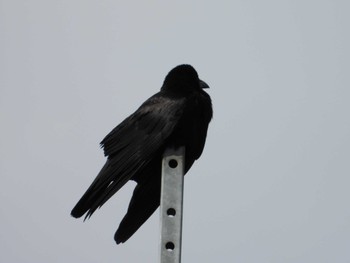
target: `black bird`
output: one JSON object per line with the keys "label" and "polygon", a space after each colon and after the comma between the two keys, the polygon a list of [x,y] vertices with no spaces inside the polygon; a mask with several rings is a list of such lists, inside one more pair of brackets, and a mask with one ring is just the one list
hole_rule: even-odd
{"label": "black bird", "polygon": [[126,214],[120,224],[114,238],[117,244],[127,241],[137,230],[153,213],[158,207],[160,203],[161,163],[164,148],[185,146],[185,173],[189,170],[194,162],[201,156],[205,142],[209,123],[212,117],[212,108],[210,96],[202,89],[209,87],[206,83],[199,79],[196,71],[191,65],[179,65],[170,71],[166,77],[160,91],[147,100],[131,115],[110,132],[101,142],[107,161],[98,175],[73,209],[71,215],[77,219],[87,213],[85,219],[89,217],[99,208],[129,180],[137,182]]}

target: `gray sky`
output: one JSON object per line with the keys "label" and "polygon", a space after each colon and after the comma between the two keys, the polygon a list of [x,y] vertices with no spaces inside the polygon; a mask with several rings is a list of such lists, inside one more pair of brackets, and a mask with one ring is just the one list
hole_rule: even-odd
{"label": "gray sky", "polygon": [[103,153],[98,144],[105,135],[149,97],[158,91],[167,72],[177,64],[190,63],[196,68],[201,78],[211,86],[209,92],[213,100],[214,114],[203,155],[186,176],[182,262],[310,263],[350,262],[350,178],[350,156],[349,1],[306,0],[230,1],[24,1],[0,0],[0,120],[1,124],[0,151],[0,262],[158,262],[159,211],[125,244],[116,247],[113,235],[127,207],[134,185],[130,182],[87,222],[71,218],[68,213],[95,177],[104,162]]}

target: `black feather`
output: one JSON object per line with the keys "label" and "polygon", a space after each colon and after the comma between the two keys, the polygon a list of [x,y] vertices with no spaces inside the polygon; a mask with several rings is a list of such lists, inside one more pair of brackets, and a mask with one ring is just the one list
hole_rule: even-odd
{"label": "black feather", "polygon": [[180,65],[169,72],[160,91],[146,101],[131,115],[115,128],[102,140],[101,145],[107,158],[106,163],[98,175],[73,209],[71,215],[77,218],[86,214],[85,218],[89,217],[99,208],[128,181],[133,180],[138,183],[134,191],[127,213],[123,219],[115,235],[116,243],[124,242],[133,235],[136,231],[153,213],[159,205],[160,199],[160,184],[162,155],[166,147],[174,147],[185,146],[186,153],[185,166],[185,173],[189,170],[195,160],[199,158],[204,148],[208,125],[212,117],[212,109],[210,97],[202,88],[209,87],[199,79],[196,71],[189,65]]}

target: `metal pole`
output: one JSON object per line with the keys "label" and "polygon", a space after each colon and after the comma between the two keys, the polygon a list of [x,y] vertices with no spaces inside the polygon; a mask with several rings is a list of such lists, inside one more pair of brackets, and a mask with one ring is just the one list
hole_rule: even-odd
{"label": "metal pole", "polygon": [[161,197],[160,206],[160,225],[161,229],[160,250],[160,263],[181,263],[181,249],[182,227],[183,197],[183,180],[185,156],[185,147],[180,147],[176,149],[168,148],[164,151],[162,166]]}

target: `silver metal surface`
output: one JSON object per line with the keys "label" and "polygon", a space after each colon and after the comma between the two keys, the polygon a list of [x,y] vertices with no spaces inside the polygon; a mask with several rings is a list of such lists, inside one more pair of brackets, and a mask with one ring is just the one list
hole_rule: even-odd
{"label": "silver metal surface", "polygon": [[167,148],[163,156],[162,167],[161,198],[160,205],[160,224],[161,230],[160,249],[161,263],[181,263],[181,249],[182,227],[183,196],[183,180],[185,156],[185,147],[181,147],[177,149]]}

